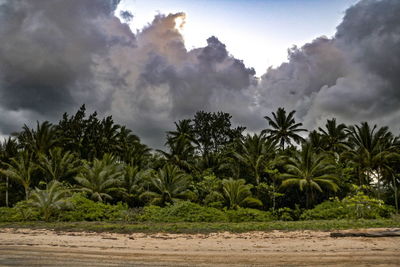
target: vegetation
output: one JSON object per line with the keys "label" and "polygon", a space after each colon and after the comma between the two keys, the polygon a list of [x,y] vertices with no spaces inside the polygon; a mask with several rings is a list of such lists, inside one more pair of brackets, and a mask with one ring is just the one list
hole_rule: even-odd
{"label": "vegetation", "polygon": [[[327,120],[325,126],[312,130],[306,135],[301,123],[295,121],[295,111],[286,112],[285,108],[280,108],[270,116],[265,116],[269,127],[258,133],[244,135],[245,126],[232,127],[230,114],[221,112],[214,113],[199,111],[192,117],[175,123],[176,129],[166,133],[165,150],[153,150],[141,142],[138,136],[124,126],[115,124],[111,116],[100,119],[95,112],[86,117],[85,105],[74,115],[64,114],[59,123],[38,122],[34,130],[25,125],[20,132],[0,143],[0,221],[7,222],[37,221],[55,222],[104,221],[119,221],[115,229],[134,231],[148,227],[150,222],[159,223],[158,227],[167,231],[176,226],[181,230],[203,231],[203,226],[185,223],[207,223],[213,229],[226,229],[234,231],[278,228],[272,221],[314,220],[314,225],[325,225],[315,220],[332,219],[356,219],[361,220],[370,219],[380,225],[395,224],[394,219],[388,219],[398,211],[398,195],[400,180],[400,138],[391,133],[389,128],[370,125],[366,122],[347,126],[333,119]],[[304,222],[283,225],[288,228],[314,227]],[[106,229],[109,224],[89,224],[84,227]],[[344,228],[356,225],[346,221],[338,221],[338,226]],[[328,222],[324,229],[335,226],[333,221]],[[121,222],[131,222],[131,228]],[[174,226],[163,222],[180,224]],[[74,227],[80,224],[69,224]]]}

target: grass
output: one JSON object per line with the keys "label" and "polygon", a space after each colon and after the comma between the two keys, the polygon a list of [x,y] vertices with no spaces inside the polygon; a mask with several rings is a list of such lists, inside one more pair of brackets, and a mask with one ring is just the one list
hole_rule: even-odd
{"label": "grass", "polygon": [[240,232],[283,230],[287,231],[300,230],[311,230],[328,231],[345,229],[376,228],[382,227],[387,228],[400,227],[400,217],[397,216],[391,219],[361,220],[330,220],[300,221],[288,222],[284,221],[262,222],[223,223],[150,223],[151,222],[141,223],[113,222],[24,222],[0,223],[0,228],[19,228],[42,229],[46,229],[58,231],[77,231],[127,233],[155,233],[159,232],[174,233],[203,233],[222,232],[226,231],[239,233]]}

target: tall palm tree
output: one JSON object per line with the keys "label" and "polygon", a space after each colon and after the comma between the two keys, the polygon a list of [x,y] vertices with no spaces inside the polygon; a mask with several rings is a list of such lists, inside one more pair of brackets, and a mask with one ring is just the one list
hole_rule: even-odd
{"label": "tall palm tree", "polygon": [[42,154],[39,155],[39,167],[43,170],[48,181],[55,180],[61,181],[70,176],[79,172],[80,166],[80,161],[76,158],[74,154],[68,151],[64,152],[61,148],[57,147],[49,150],[49,156]]}
{"label": "tall palm tree", "polygon": [[32,199],[31,205],[38,208],[43,216],[45,221],[49,221],[50,217],[54,211],[59,209],[63,207],[66,203],[66,197],[69,193],[69,191],[63,188],[61,183],[55,180],[53,180],[46,185],[46,189],[43,190],[36,188],[33,191],[30,197],[31,201]]}
{"label": "tall palm tree", "polygon": [[188,175],[177,167],[177,166],[169,164],[165,164],[163,168],[154,173],[150,178],[152,189],[145,192],[140,196],[143,198],[150,198],[152,204],[155,204],[163,206],[167,203],[173,203],[180,199],[184,199],[188,197],[188,189],[190,180]]}
{"label": "tall palm tree", "polygon": [[26,125],[23,126],[23,131],[17,134],[18,141],[22,147],[32,153],[36,156],[40,153],[47,154],[50,149],[55,146],[58,142],[57,133],[55,128],[52,124],[47,121],[41,123],[37,122],[36,130],[30,128]]}
{"label": "tall palm tree", "polygon": [[301,191],[305,190],[306,196],[306,207],[309,208],[314,196],[314,191],[316,190],[322,192],[324,187],[329,190],[336,191],[338,190],[338,186],[335,182],[337,178],[335,171],[336,170],[334,164],[330,163],[326,156],[322,154],[316,154],[312,147],[309,143],[305,143],[302,148],[301,152],[297,152],[294,156],[287,159],[287,164],[285,165],[286,173],[282,174],[283,181],[281,185],[283,188],[294,185],[298,186]]}
{"label": "tall palm tree", "polygon": [[30,187],[32,180],[32,173],[37,167],[32,160],[32,156],[26,151],[20,153],[20,155],[16,158],[12,158],[10,163],[2,163],[7,167],[4,169],[0,169],[0,173],[14,180],[19,183],[24,187],[26,200],[28,200]]}
{"label": "tall palm tree", "polygon": [[276,146],[276,140],[266,138],[264,134],[259,135],[255,134],[253,136],[249,135],[246,136],[243,142],[241,142],[241,151],[239,152],[237,151],[233,152],[234,157],[247,166],[251,171],[254,177],[255,184],[258,185],[261,179],[261,173],[264,171],[266,162],[273,159]]}
{"label": "tall palm tree", "polygon": [[314,130],[310,132],[307,140],[316,152],[319,153],[323,151],[324,151],[325,142],[324,141],[322,135],[315,130]]}
{"label": "tall palm tree", "polygon": [[249,206],[262,206],[262,202],[259,199],[252,197],[252,194],[250,190],[253,186],[249,184],[246,185],[244,179],[235,180],[231,178],[229,179],[225,179],[222,181],[223,187],[223,194],[226,199],[228,203],[228,207],[231,209],[236,209],[240,207]]}
{"label": "tall palm tree", "polygon": [[185,120],[180,120],[177,124],[175,121],[176,130],[174,131],[168,131],[167,134],[167,140],[166,145],[168,145],[175,142],[179,139],[182,139],[189,143],[196,144],[194,128],[191,119],[183,119]]}
{"label": "tall palm tree", "polygon": [[317,129],[321,132],[324,144],[325,144],[325,148],[327,151],[331,151],[335,153],[339,153],[343,151],[348,149],[348,145],[347,140],[348,133],[346,131],[347,127],[344,123],[338,125],[335,118],[326,121],[328,122],[325,125],[325,129],[324,129],[320,127]]}
{"label": "tall palm tree", "polygon": [[278,141],[282,150],[286,149],[285,148],[285,144],[290,145],[292,140],[299,144],[301,142],[305,140],[298,133],[307,131],[306,129],[298,128],[302,126],[302,123],[296,123],[294,118],[295,110],[291,111],[287,116],[284,108],[280,107],[276,113],[272,111],[272,117],[267,116],[263,117],[268,121],[268,125],[272,128],[263,130],[263,132],[267,133],[274,139]]}
{"label": "tall palm tree", "polygon": [[176,139],[172,142],[167,142],[168,147],[169,145],[170,152],[166,152],[161,150],[156,150],[160,153],[166,158],[169,163],[176,165],[183,169],[187,171],[191,171],[193,169],[194,151],[195,149],[189,141],[183,137],[181,137]]}
{"label": "tall palm tree", "polygon": [[83,167],[81,171],[75,179],[79,184],[81,186],[81,190],[87,192],[93,200],[103,202],[108,199],[112,199],[111,193],[117,191],[121,190],[121,182],[123,177],[123,173],[120,165],[116,163],[115,157],[105,153],[102,160],[94,159],[93,163],[85,162]]}
{"label": "tall palm tree", "polygon": [[[3,163],[10,163],[11,159],[12,158],[16,157],[18,153],[18,144],[14,138],[9,137],[9,138],[0,143],[0,168],[4,168]],[[4,186],[5,190],[5,202],[7,208],[9,205],[9,177],[5,175],[5,182]]]}
{"label": "tall palm tree", "polygon": [[392,134],[389,132],[388,127],[382,127],[378,129],[376,125],[371,128],[367,122],[360,123],[362,124],[349,127],[348,131],[349,137],[349,141],[352,147],[350,151],[345,154],[356,166],[358,170],[359,182],[360,185],[365,184],[370,185],[376,177],[379,186],[382,178],[384,165],[387,160],[395,155],[392,149],[389,141],[393,138]]}

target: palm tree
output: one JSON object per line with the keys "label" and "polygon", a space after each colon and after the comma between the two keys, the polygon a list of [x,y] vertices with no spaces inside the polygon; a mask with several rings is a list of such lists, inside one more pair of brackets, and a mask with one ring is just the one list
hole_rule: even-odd
{"label": "palm tree", "polygon": [[264,117],[268,122],[271,129],[267,129],[262,131],[268,134],[274,139],[279,142],[281,149],[284,150],[286,144],[290,145],[293,139],[298,144],[305,140],[297,133],[308,131],[305,129],[301,129],[302,123],[296,123],[294,118],[295,110],[291,111],[286,117],[286,113],[285,109],[280,107],[276,113],[272,112],[273,117],[266,116]]}
{"label": "palm tree", "polygon": [[194,128],[191,119],[183,119],[185,120],[180,120],[177,124],[175,121],[176,130],[167,132],[167,140],[166,145],[177,142],[178,139],[182,139],[189,143],[196,144]]}
{"label": "palm tree", "polygon": [[[9,137],[9,138],[0,143],[0,168],[2,168],[6,166],[1,166],[1,164],[6,163],[10,163],[11,158],[14,158],[18,153],[18,144],[14,138]],[[5,190],[5,202],[7,208],[9,205],[9,191],[8,193],[9,185],[9,177],[5,175],[5,186],[4,184]]]}
{"label": "palm tree", "polygon": [[44,172],[48,181],[55,180],[61,181],[69,177],[74,174],[78,173],[80,168],[80,161],[75,157],[76,156],[69,151],[65,152],[60,148],[57,147],[50,150],[48,156],[41,154],[39,156],[39,166]]}
{"label": "palm tree", "polygon": [[10,163],[3,162],[7,169],[0,169],[0,173],[14,180],[19,183],[24,187],[26,201],[29,196],[29,191],[32,180],[32,173],[37,167],[32,160],[32,156],[27,151],[23,151],[17,158],[12,158]]}
{"label": "palm tree", "polygon": [[237,151],[233,152],[234,157],[236,158],[250,169],[254,176],[254,181],[257,186],[260,182],[260,178],[261,174],[265,168],[265,165],[268,160],[271,160],[274,155],[275,150],[276,146],[276,141],[267,138],[262,134],[259,135],[255,134],[253,136],[247,135],[243,142],[240,143],[241,151],[239,152]]}
{"label": "palm tree", "polygon": [[324,187],[335,192],[338,190],[338,186],[334,181],[338,179],[335,173],[335,166],[331,164],[325,155],[321,154],[316,154],[312,147],[309,143],[305,143],[302,148],[301,152],[297,152],[293,157],[289,157],[285,166],[286,172],[282,176],[284,180],[281,185],[282,188],[294,185],[298,186],[301,191],[306,190],[306,207],[309,208],[314,196],[314,189],[322,193]]}
{"label": "palm tree", "polygon": [[139,168],[140,167],[136,166],[125,165],[123,172],[123,176],[122,187],[125,191],[124,192],[124,196],[128,204],[133,204],[130,202],[136,202],[144,191],[143,185],[143,177],[145,173],[142,170],[141,172]]}
{"label": "palm tree", "polygon": [[57,180],[53,180],[48,184],[46,185],[46,189],[42,190],[37,188],[33,191],[30,197],[32,206],[37,207],[40,211],[45,221],[48,221],[50,217],[54,211],[62,208],[66,203],[66,197],[69,193],[69,191],[63,188],[60,182],[56,181]]}
{"label": "palm tree", "polygon": [[102,202],[108,199],[112,199],[111,192],[122,190],[121,189],[120,185],[123,177],[123,173],[121,169],[121,166],[117,164],[115,158],[109,154],[104,154],[103,159],[101,160],[96,159],[91,163],[85,162],[83,167],[81,171],[75,179],[79,184],[81,186],[81,190],[87,192],[93,200]]}
{"label": "palm tree", "polygon": [[18,141],[22,147],[35,155],[40,153],[45,154],[49,153],[47,152],[58,143],[57,133],[55,128],[52,124],[46,121],[42,123],[37,122],[36,130],[30,128],[26,125],[23,126],[23,131],[17,135]]}
{"label": "palm tree", "polygon": [[353,163],[355,163],[358,170],[359,183],[360,185],[365,184],[370,185],[375,177],[379,188],[383,173],[383,168],[388,159],[396,155],[393,151],[389,140],[393,139],[392,134],[388,131],[388,127],[377,128],[376,124],[371,128],[367,122],[364,122],[359,125],[352,126],[348,128],[349,141],[352,146],[350,151],[345,154]]}
{"label": "palm tree", "polygon": [[325,148],[327,151],[331,151],[335,153],[339,153],[343,151],[348,149],[347,139],[348,133],[346,132],[347,126],[344,124],[337,124],[335,118],[332,119],[327,121],[325,125],[325,129],[324,129],[320,127],[317,129],[321,132],[324,144],[325,144]]}
{"label": "palm tree", "polygon": [[231,178],[229,179],[225,179],[222,181],[223,187],[223,193],[228,203],[228,207],[231,209],[236,209],[240,207],[247,206],[262,206],[262,202],[259,199],[252,197],[251,191],[252,185],[248,184],[246,185],[244,179],[235,180]]}
{"label": "palm tree", "polygon": [[307,140],[316,152],[319,153],[323,151],[324,149],[325,143],[321,134],[314,130],[310,132]]}
{"label": "palm tree", "polygon": [[169,147],[170,151],[169,153],[161,150],[156,150],[160,153],[166,158],[168,162],[174,165],[176,165],[183,169],[187,171],[191,171],[193,168],[193,163],[194,151],[195,149],[188,140],[183,137],[179,138],[178,138],[173,142],[166,142]]}
{"label": "palm tree", "polygon": [[150,181],[153,188],[145,192],[140,196],[143,198],[151,197],[151,203],[163,206],[167,203],[173,203],[180,199],[188,198],[189,194],[188,188],[190,179],[188,175],[177,167],[177,166],[169,164],[165,164],[163,168],[162,168],[156,172],[150,177]]}

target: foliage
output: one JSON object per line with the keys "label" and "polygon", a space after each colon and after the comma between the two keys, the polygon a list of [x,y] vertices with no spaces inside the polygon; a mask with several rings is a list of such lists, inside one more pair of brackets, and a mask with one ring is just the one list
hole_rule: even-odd
{"label": "foliage", "polygon": [[70,177],[75,175],[79,172],[80,168],[80,162],[75,156],[75,155],[68,151],[64,152],[61,148],[57,147],[49,150],[49,156],[43,154],[39,154],[39,166],[43,171],[45,173],[45,177],[47,181],[57,180],[62,181]]}
{"label": "foliage", "polygon": [[113,205],[100,202],[96,202],[86,198],[83,194],[79,193],[75,193],[69,200],[70,204],[68,208],[59,213],[58,221],[112,221],[121,220],[124,216],[124,212],[128,209],[126,205],[119,203],[117,205]]}
{"label": "foliage", "polygon": [[15,206],[11,208],[5,207],[1,207],[0,210],[0,221],[5,222],[31,221],[35,221],[40,219],[40,214],[38,210],[33,207],[32,206],[29,201],[19,201]]}
{"label": "foliage", "polygon": [[264,222],[271,221],[274,219],[273,215],[269,212],[262,211],[255,209],[243,208],[239,208],[235,210],[227,210],[226,213],[230,222]]}
{"label": "foliage", "polygon": [[272,112],[272,117],[267,116],[263,117],[268,121],[268,125],[272,127],[263,131],[269,135],[280,144],[281,149],[284,150],[286,144],[290,145],[292,140],[299,144],[300,142],[305,140],[297,133],[303,132],[308,130],[300,128],[298,128],[302,126],[302,123],[296,123],[294,118],[295,110],[291,111],[287,116],[285,108],[278,108],[277,112]]}
{"label": "foliage", "polygon": [[222,181],[223,187],[223,193],[225,198],[227,202],[228,208],[232,209],[236,209],[240,207],[253,206],[262,206],[262,202],[259,200],[253,197],[251,191],[252,185],[246,184],[244,179],[235,180],[231,178],[229,180],[225,179]]}
{"label": "foliage", "polygon": [[372,219],[387,218],[391,216],[394,212],[394,208],[390,206],[384,205],[383,201],[369,197],[360,191],[353,196],[349,196],[340,201],[336,198],[324,202],[318,205],[313,209],[307,210],[302,214],[301,219],[305,220],[326,219],[340,219],[344,218],[351,219]]}
{"label": "foliage", "polygon": [[151,175],[150,180],[154,191],[147,191],[142,194],[142,198],[150,198],[152,204],[164,206],[168,203],[173,203],[180,199],[184,199],[190,196],[188,189],[189,185],[189,176],[184,172],[174,165],[166,164],[163,168]]}
{"label": "foliage", "polygon": [[333,191],[337,191],[338,187],[335,181],[337,178],[335,166],[333,165],[325,155],[315,153],[312,146],[308,143],[304,143],[301,153],[296,153],[294,157],[288,158],[287,163],[285,167],[287,172],[281,176],[285,179],[282,183],[281,187],[285,187],[294,185],[298,186],[301,191],[305,190],[307,199],[306,204],[307,209],[314,200],[314,191],[316,190],[322,193],[324,187],[329,190]]}
{"label": "foliage", "polygon": [[[165,151],[152,152],[128,127],[115,124],[111,116],[100,118],[95,111],[87,117],[84,104],[75,115],[65,114],[58,124],[40,122],[32,129],[25,125],[21,130],[8,139],[0,143],[0,206],[12,207],[0,211],[9,220],[117,220],[135,221],[141,216],[150,216],[159,221],[169,216],[170,221],[235,221],[298,220],[303,211],[303,218],[376,218],[389,216],[393,210],[385,204],[395,205],[398,211],[398,194],[400,182],[400,136],[394,136],[387,127],[371,126],[366,122],[356,125],[344,125],[333,119],[327,120],[323,128],[311,129],[307,141],[303,139],[302,124],[295,121],[295,110],[288,113],[281,107],[270,116],[266,116],[269,126],[266,130],[243,136],[244,127],[233,127],[229,113],[199,111],[190,119],[185,119],[175,123],[176,129],[167,132]],[[67,196],[76,192],[85,193],[78,198],[83,209],[60,209]],[[354,183],[369,189],[362,191],[351,191]],[[326,202],[331,196],[342,200]],[[308,209],[319,203],[313,210],[303,210],[299,207]],[[151,207],[147,205],[158,205],[165,208]],[[145,205],[147,213],[141,213]],[[194,203],[182,202],[188,199]],[[215,218],[211,216],[212,211],[216,214]],[[250,207],[259,209],[244,209]]]}
{"label": "foliage", "polygon": [[93,163],[85,162],[81,172],[79,174],[75,179],[81,186],[81,189],[89,194],[91,199],[102,202],[108,199],[112,199],[111,192],[120,190],[120,186],[123,174],[120,166],[116,162],[115,158],[111,155],[105,154],[102,160],[95,159]]}
{"label": "foliage", "polygon": [[142,221],[161,222],[222,222],[227,221],[227,218],[223,211],[214,208],[201,206],[197,204],[187,201],[180,201],[173,205],[169,205],[163,208],[158,206],[150,206],[144,207],[142,215],[138,219]]}
{"label": "foliage", "polygon": [[64,207],[67,203],[66,197],[69,193],[69,191],[63,188],[60,182],[54,180],[46,185],[46,189],[40,190],[42,189],[35,188],[30,197],[32,206],[37,208],[41,214],[43,219],[47,222],[49,220],[51,215],[56,211]]}
{"label": "foliage", "polygon": [[32,181],[32,175],[33,171],[38,167],[34,164],[32,160],[32,156],[26,151],[22,152],[17,158],[12,158],[10,163],[4,163],[7,168],[5,169],[0,169],[0,173],[18,182],[24,187],[26,200],[28,199],[29,195],[30,186]]}

